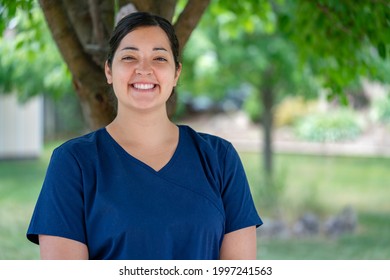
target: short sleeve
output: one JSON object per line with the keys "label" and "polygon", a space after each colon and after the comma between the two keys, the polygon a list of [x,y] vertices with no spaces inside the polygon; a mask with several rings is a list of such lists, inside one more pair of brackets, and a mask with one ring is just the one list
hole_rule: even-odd
{"label": "short sleeve", "polygon": [[35,207],[27,233],[27,238],[34,243],[39,244],[38,235],[42,234],[62,237],[72,239],[86,244],[86,236],[84,216],[82,178],[81,169],[77,161],[70,151],[60,146],[53,152],[42,188]]}
{"label": "short sleeve", "polygon": [[225,211],[226,218],[225,233],[227,233],[251,226],[259,226],[263,223],[256,210],[250,190],[249,184],[241,161],[238,154],[232,145],[230,144],[227,149],[225,158],[223,172],[223,188],[221,193]]}

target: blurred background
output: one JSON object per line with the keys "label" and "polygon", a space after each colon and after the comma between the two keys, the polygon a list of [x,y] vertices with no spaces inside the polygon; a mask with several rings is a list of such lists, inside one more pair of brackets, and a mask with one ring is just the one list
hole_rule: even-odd
{"label": "blurred background", "polygon": [[[114,24],[114,16],[135,9],[152,11],[172,18],[182,44],[183,71],[176,94],[169,108],[176,123],[190,125],[196,130],[221,136],[232,142],[241,156],[259,213],[265,222],[258,230],[258,259],[390,259],[390,3],[386,1],[302,1],[219,1],[131,1],[100,0],[84,1],[40,1],[30,0],[12,1],[0,0],[0,259],[39,259],[39,248],[26,240],[25,235],[45,174],[52,150],[64,141],[105,125],[112,115],[109,96],[104,85],[83,91],[79,85],[105,83],[102,68],[107,47],[105,42]],[[78,71],[80,63],[93,66],[96,71]],[[192,18],[192,29],[186,33],[181,29]],[[60,8],[67,19],[51,12]],[[72,55],[80,52],[79,61],[72,60]],[[99,22],[110,22],[99,29]]]}

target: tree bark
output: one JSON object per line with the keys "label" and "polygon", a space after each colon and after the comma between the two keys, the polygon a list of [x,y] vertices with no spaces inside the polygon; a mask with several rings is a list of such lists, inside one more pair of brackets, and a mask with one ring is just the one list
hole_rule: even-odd
{"label": "tree bark", "polygon": [[133,3],[136,7],[138,11],[145,11],[153,13],[153,14],[157,14],[169,20],[171,22],[175,11],[176,3],[177,5],[177,0],[163,0],[165,1],[157,0],[133,0],[131,1],[122,1],[125,2],[129,2]]}
{"label": "tree bark", "polygon": [[110,101],[109,94],[109,88],[106,81],[103,69],[99,67],[95,64],[93,59],[89,54],[85,52],[83,47],[68,17],[68,13],[64,6],[63,2],[51,0],[39,0],[40,4],[44,13],[46,20],[58,47],[72,75],[75,88],[80,100],[83,111],[84,117],[88,125],[92,129],[96,129],[107,124],[113,119],[115,110]]}
{"label": "tree bark", "polygon": [[189,38],[192,32],[200,21],[201,17],[210,3],[210,0],[189,0],[186,6],[179,16],[175,24],[176,33],[178,37],[180,45],[182,50]]}

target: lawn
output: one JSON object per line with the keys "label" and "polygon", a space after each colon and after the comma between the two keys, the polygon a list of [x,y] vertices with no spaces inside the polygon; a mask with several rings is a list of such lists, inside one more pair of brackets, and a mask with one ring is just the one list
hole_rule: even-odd
{"label": "lawn", "polygon": [[[353,206],[358,215],[358,227],[356,232],[333,239],[322,236],[300,239],[289,238],[285,239],[259,239],[259,258],[264,259],[390,259],[390,171],[390,158],[359,158],[308,156],[277,154],[275,158],[276,186],[272,189],[265,187],[262,179],[260,155],[253,153],[241,153],[259,213],[264,217],[274,217],[276,208],[279,216],[291,223],[304,212],[310,211],[323,218],[338,212],[347,205]],[[44,155],[39,160],[0,161],[0,259],[36,259],[40,256],[38,247],[26,241],[25,234],[36,199],[39,193],[51,152],[55,144],[46,147]]]}
{"label": "lawn", "polygon": [[[277,216],[282,219],[288,224],[292,224],[305,212],[313,213],[323,220],[338,213],[346,206],[350,206],[356,211],[358,219],[358,226],[355,232],[335,238],[326,237],[322,235],[309,238],[264,239],[259,241],[259,258],[264,259],[390,259],[390,171],[390,158],[335,157],[291,155],[279,154],[275,155],[275,171],[277,195],[272,196],[273,192],[262,186],[260,156],[252,153],[241,154],[260,214],[270,218],[274,216],[277,209]],[[278,207],[273,207],[269,202],[277,201]]]}

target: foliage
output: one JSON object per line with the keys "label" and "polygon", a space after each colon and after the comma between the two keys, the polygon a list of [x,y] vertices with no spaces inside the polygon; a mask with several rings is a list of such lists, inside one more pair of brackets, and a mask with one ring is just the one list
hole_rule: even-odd
{"label": "foliage", "polygon": [[28,11],[32,9],[36,2],[35,0],[0,0],[0,33],[1,35],[8,26],[9,22],[13,20],[17,15],[19,11],[19,10]]}
{"label": "foliage", "polygon": [[17,92],[21,100],[25,100],[34,95],[45,93],[49,93],[53,97],[59,97],[69,92],[73,92],[71,82],[70,74],[51,38],[43,17],[42,13],[38,7],[34,5],[28,13],[19,9],[3,37],[0,37],[0,90],[5,93]]}
{"label": "foliage", "polygon": [[260,122],[262,114],[263,114],[263,107],[261,103],[260,104],[259,96],[257,92],[253,90],[250,95],[246,99],[243,106],[243,110],[247,113],[251,121],[256,123]]}
{"label": "foliage", "polygon": [[341,1],[331,0],[311,1],[297,0],[295,1],[287,1],[278,6],[280,27],[297,46],[302,61],[309,61],[316,70],[317,74],[321,76],[325,86],[331,89],[330,94],[339,94],[345,102],[346,100],[343,89],[362,76],[377,76],[378,68],[373,61],[372,57],[380,57],[388,62],[390,51],[390,9],[390,1],[372,1],[368,0],[358,1],[351,0]]}
{"label": "foliage", "polygon": [[353,111],[346,109],[340,109],[335,111],[322,113],[324,112],[309,114],[297,121],[295,128],[296,133],[299,138],[306,140],[320,142],[351,140],[357,137],[362,132],[356,116]]}
{"label": "foliage", "polygon": [[[269,3],[265,1],[234,1],[224,2],[217,0],[211,3],[208,10],[203,16],[197,28],[193,33],[184,50],[183,56],[184,64],[184,70],[182,74],[180,91],[189,92],[195,95],[208,95],[217,100],[221,100],[225,95],[229,89],[239,87],[241,83],[245,83],[249,79],[247,75],[249,73],[258,79],[258,73],[251,71],[254,68],[260,69],[264,67],[265,63],[265,57],[257,52],[257,46],[247,42],[243,36],[256,30],[263,27],[260,17],[266,19],[270,11]],[[247,67],[251,58],[253,63],[250,68]],[[268,28],[273,25],[266,20]],[[253,54],[250,59],[247,54]],[[252,52],[247,50],[253,48]],[[252,12],[257,10],[257,14]]]}
{"label": "foliage", "polygon": [[211,42],[209,37],[200,30],[195,30],[193,33],[184,50],[183,57],[183,69],[181,77],[180,77],[179,92],[185,92],[194,95],[208,95],[217,100],[220,100],[223,94],[223,83],[215,83],[215,78],[220,69],[220,65],[218,60],[216,46]]}
{"label": "foliage", "polygon": [[[327,87],[331,98],[338,94],[342,102],[346,104],[347,96],[343,91],[364,76],[383,81],[387,79],[389,43],[389,5],[382,1],[377,4],[367,1],[355,2],[350,0],[340,2],[332,0],[318,1],[239,1],[231,2],[213,1],[184,53],[186,72],[182,78],[185,91],[214,96],[218,99],[222,98],[226,87],[236,87],[240,81],[250,82],[257,89],[263,82],[263,71],[272,65],[275,81],[268,81],[274,84],[273,90],[280,98],[287,94],[311,96],[319,89],[320,85]],[[372,19],[367,24],[367,19]]]}
{"label": "foliage", "polygon": [[[184,51],[184,69],[181,79],[181,91],[190,92],[196,95],[209,95],[218,100],[223,98],[230,88],[237,88],[243,83],[250,83],[252,87],[258,90],[260,85],[264,83],[263,72],[270,67],[273,67],[274,77],[272,81],[274,89],[279,98],[286,94],[301,94],[305,96],[313,96],[319,87],[308,67],[296,68],[298,62],[294,46],[281,34],[276,31],[275,15],[268,2],[262,2],[251,10],[249,9],[254,1],[240,1],[241,4],[222,4],[218,1],[214,1],[204,15],[198,27],[194,32]],[[251,96],[252,101],[258,98]],[[251,104],[251,108],[259,107]]]}

